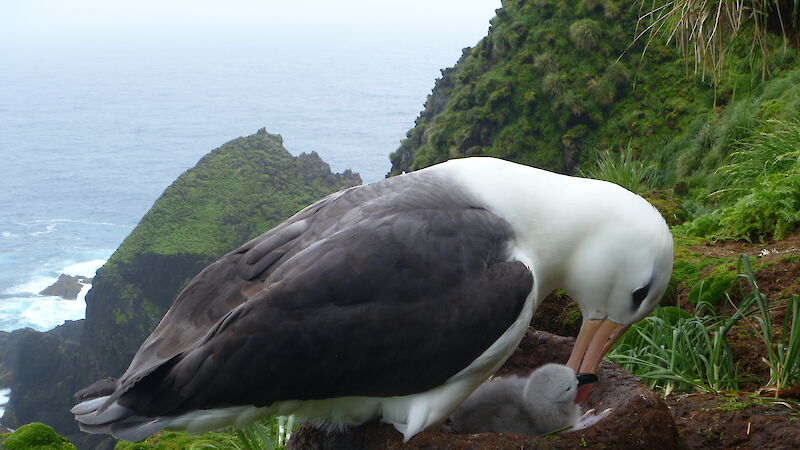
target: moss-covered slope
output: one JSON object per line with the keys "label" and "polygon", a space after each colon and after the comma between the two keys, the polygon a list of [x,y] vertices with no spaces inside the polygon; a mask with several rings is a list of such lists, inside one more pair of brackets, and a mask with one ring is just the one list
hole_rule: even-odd
{"label": "moss-covered slope", "polygon": [[416,123],[397,151],[392,154],[392,173],[416,169],[453,157],[479,154],[497,156],[548,169],[569,172],[597,146],[620,146],[637,137],[669,136],[686,121],[691,112],[710,110],[714,100],[713,91],[700,84],[679,82],[685,75],[676,51],[653,42],[642,61],[642,43],[632,44],[639,11],[627,2],[608,0],[600,2],[563,2],[555,0],[508,0],[497,12],[487,36],[473,48],[467,49],[454,68],[444,70]]}
{"label": "moss-covered slope", "polygon": [[[740,98],[758,84],[760,74],[734,53],[729,56],[730,64],[719,86],[714,89],[708,77],[688,72],[679,52],[657,38],[649,41],[647,51],[643,51],[647,38],[633,39],[646,23],[638,23],[643,11],[627,2],[613,0],[570,2],[551,0],[506,0],[491,23],[489,33],[473,48],[468,48],[454,67],[443,71],[408,137],[391,156],[393,174],[420,168],[454,157],[473,155],[492,155],[561,172],[573,172],[578,165],[594,163],[597,149],[632,146],[636,152],[661,163],[662,169],[673,182],[677,171],[684,174],[692,171],[698,162],[680,157],[690,146],[687,141],[714,118],[733,97]],[[788,53],[777,59],[776,66],[791,66],[793,56]],[[736,126],[720,132],[736,135]]]}
{"label": "moss-covered slope", "polygon": [[140,343],[158,322],[181,288],[205,266],[238,245],[264,232],[309,204],[329,193],[361,183],[359,176],[350,172],[335,175],[316,153],[294,157],[282,146],[282,137],[268,133],[263,129],[254,135],[236,139],[209,153],[168,187],[105,265],[99,270],[92,289],[87,296],[86,324],[83,342],[97,357],[103,375],[116,376],[124,369]]}
{"label": "moss-covered slope", "polygon": [[674,189],[689,220],[744,200],[724,217],[723,212],[692,226],[694,234],[707,236],[762,239],[774,233],[778,238],[800,223],[800,216],[792,213],[800,197],[789,195],[791,205],[760,211],[758,204],[783,198],[799,184],[796,171],[739,187],[732,196],[708,195],[729,188],[730,181],[718,169],[747,142],[779,128],[773,121],[793,121],[800,117],[800,62],[794,47],[781,45],[780,37],[773,34],[767,74],[755,65],[747,35],[748,23],[726,48],[726,61],[716,85],[703,69],[683,60],[681,52],[666,42],[668,33],[635,39],[650,23],[640,19],[651,5],[655,9],[662,3],[644,4],[613,0],[566,2],[555,0],[504,0],[487,34],[474,48],[467,48],[455,66],[443,71],[416,122],[392,157],[391,175],[421,168],[455,157],[489,155],[566,173],[592,169],[602,151],[623,151],[658,168],[651,188]]}

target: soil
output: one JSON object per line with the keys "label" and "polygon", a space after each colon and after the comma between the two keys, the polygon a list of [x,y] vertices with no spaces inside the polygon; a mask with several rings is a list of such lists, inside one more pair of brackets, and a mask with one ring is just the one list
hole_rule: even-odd
{"label": "soil", "polygon": [[695,394],[669,397],[666,401],[674,418],[683,445],[690,449],[800,449],[800,408],[798,404],[775,399],[771,400],[745,396],[731,397],[709,394]]}

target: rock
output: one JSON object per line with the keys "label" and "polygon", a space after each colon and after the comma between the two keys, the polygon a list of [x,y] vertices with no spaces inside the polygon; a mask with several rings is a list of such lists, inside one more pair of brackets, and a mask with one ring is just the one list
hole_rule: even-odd
{"label": "rock", "polygon": [[64,274],[60,274],[56,282],[46,288],[39,293],[39,295],[48,296],[54,296],[61,297],[68,300],[75,300],[85,284],[91,284],[93,279],[80,276],[73,276]]}
{"label": "rock", "polygon": [[[390,425],[373,422],[338,433],[327,433],[308,425],[301,426],[292,436],[286,449],[370,449],[374,448],[395,449],[474,449],[569,448],[588,447],[597,449],[610,448],[630,448],[671,449],[680,447],[676,427],[668,408],[663,401],[636,378],[616,365],[605,362],[601,365],[599,377],[589,401],[583,406],[601,411],[607,408],[613,408],[611,415],[589,428],[575,432],[545,437],[539,437],[511,434],[484,434],[464,435],[452,434],[446,431],[431,431],[420,433],[404,445],[400,434]],[[568,359],[574,340],[530,329],[518,349],[501,369],[497,375],[526,375],[537,367],[549,362],[562,362]]]}

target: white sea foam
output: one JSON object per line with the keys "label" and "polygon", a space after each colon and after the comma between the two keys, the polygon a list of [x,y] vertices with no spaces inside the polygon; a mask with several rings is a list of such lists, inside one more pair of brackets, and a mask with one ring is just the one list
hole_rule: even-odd
{"label": "white sea foam", "polygon": [[[50,329],[61,324],[66,320],[77,320],[85,317],[85,297],[92,285],[85,283],[76,300],[66,300],[60,297],[48,296],[41,296],[37,294],[55,282],[59,273],[63,273],[74,276],[93,277],[98,269],[105,263],[107,259],[95,259],[77,263],[68,263],[60,270],[45,269],[50,273],[43,275],[36,275],[27,281],[8,288],[2,293],[8,296],[0,301],[0,330],[7,331],[28,327],[43,331]],[[51,268],[59,266],[50,265]]]}
{"label": "white sea foam", "polygon": [[19,317],[20,321],[29,323],[32,328],[42,330],[47,330],[62,324],[66,320],[76,320],[84,318],[86,305],[85,300],[86,294],[91,287],[90,285],[84,285],[76,300],[67,300],[57,297],[43,297],[29,302],[28,306],[20,312]]}
{"label": "white sea foam", "polygon": [[4,294],[13,295],[36,295],[43,290],[54,283],[57,279],[57,274],[53,275],[37,275],[25,282],[10,287],[3,291]]}
{"label": "white sea foam", "polygon": [[23,225],[28,226],[38,224],[46,223],[51,225],[61,223],[74,223],[86,225],[99,225],[106,226],[123,227],[127,227],[130,225],[125,225],[114,223],[102,221],[93,221],[78,219],[57,218],[55,219],[40,219],[34,220],[27,222],[18,222],[19,225]]}
{"label": "white sea foam", "polygon": [[5,407],[7,404],[9,400],[10,393],[10,389],[0,389],[0,418],[4,413]]}
{"label": "white sea foam", "polygon": [[46,226],[44,230],[30,233],[31,236],[39,236],[51,233],[56,227],[57,223],[51,223]]}
{"label": "white sea foam", "polygon": [[46,296],[32,297],[12,297],[4,299],[0,303],[0,329],[7,331],[28,327],[41,331],[45,331],[62,324],[67,320],[77,320],[85,317],[85,297],[91,286],[87,284],[83,286],[76,300],[67,300],[57,297]]}
{"label": "white sea foam", "polygon": [[4,238],[14,238],[18,237],[18,235],[14,233],[6,231],[3,231],[0,235],[1,236]]}
{"label": "white sea foam", "polygon": [[73,276],[94,277],[96,272],[107,260],[105,259],[97,259],[89,261],[73,264],[63,268],[60,273],[68,274]]}

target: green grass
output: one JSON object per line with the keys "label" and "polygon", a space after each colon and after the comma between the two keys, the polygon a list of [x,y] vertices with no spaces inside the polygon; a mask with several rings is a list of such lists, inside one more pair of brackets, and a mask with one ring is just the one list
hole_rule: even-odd
{"label": "green grass", "polygon": [[782,390],[800,381],[800,296],[794,294],[787,302],[785,319],[776,334],[770,313],[779,306],[771,303],[757,286],[748,255],[742,255],[737,266],[741,283],[741,302],[731,316],[718,315],[711,304],[704,299],[702,281],[697,286],[699,300],[693,315],[677,307],[658,307],[651,315],[631,327],[610,352],[608,358],[640,377],[652,388],[660,390],[665,396],[673,392],[688,391],[702,391],[714,393],[739,389],[740,378],[726,334],[741,321],[757,324],[756,330],[767,352],[763,362],[770,368],[770,380],[763,380],[766,386],[774,388],[777,397]]}
{"label": "green grass", "polygon": [[754,319],[758,324],[757,330],[767,350],[767,356],[764,360],[770,368],[770,378],[767,386],[774,387],[777,397],[781,391],[800,381],[800,298],[799,294],[794,294],[787,300],[786,311],[782,325],[776,334],[772,322],[771,311],[776,308],[759,289],[748,257],[744,255],[740,260],[741,277],[745,280],[750,290],[750,294],[743,303],[750,305],[754,304]]}
{"label": "green grass", "polygon": [[657,172],[657,166],[649,162],[634,159],[632,149],[629,147],[617,153],[612,153],[607,150],[602,152],[595,167],[586,171],[580,171],[581,175],[585,177],[599,179],[614,183],[640,195],[647,193],[655,187],[655,179]]}
{"label": "green grass", "polygon": [[121,441],[117,443],[115,450],[197,450],[206,449],[229,450],[280,450],[284,448],[296,426],[293,416],[285,417],[279,417],[273,416],[268,419],[256,422],[242,429],[237,429],[232,427],[218,432],[212,432],[194,435],[183,432],[162,431],[142,441],[133,443]]}
{"label": "green grass", "polygon": [[294,417],[275,416],[263,421],[256,422],[242,429],[238,429],[235,431],[241,445],[239,448],[246,450],[279,450],[284,448],[295,428]]}
{"label": "green grass", "polygon": [[738,142],[736,148],[727,159],[727,163],[715,171],[720,177],[719,188],[708,196],[718,202],[717,208],[695,219],[677,231],[681,233],[688,233],[712,239],[740,239],[750,241],[763,241],[771,238],[780,239],[800,225],[800,143],[800,122],[774,119],[763,122],[764,131]]}
{"label": "green grass", "polygon": [[706,303],[699,303],[693,315],[675,307],[659,307],[648,317],[633,326],[620,340],[607,357],[638,376],[652,388],[662,391],[665,396],[675,391],[689,391],[698,390],[716,393],[723,390],[738,389],[738,376],[730,348],[725,335],[730,328],[741,317],[725,317],[714,314],[713,307]]}

